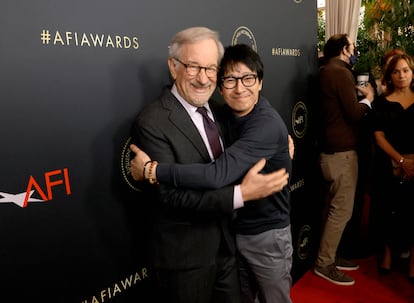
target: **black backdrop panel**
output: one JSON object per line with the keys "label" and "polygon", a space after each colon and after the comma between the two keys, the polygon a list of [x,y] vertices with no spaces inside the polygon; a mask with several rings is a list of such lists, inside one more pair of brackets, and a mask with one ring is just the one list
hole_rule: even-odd
{"label": "black backdrop panel", "polygon": [[[316,69],[316,1],[303,0],[259,1],[176,1],[107,1],[45,1],[5,0],[0,4],[0,137],[2,142],[0,152],[0,302],[72,302],[151,302],[144,299],[151,291],[151,274],[146,255],[146,210],[142,193],[135,191],[123,177],[124,146],[128,141],[130,124],[141,107],[159,94],[161,87],[169,82],[166,60],[169,40],[174,33],[188,26],[207,26],[220,32],[224,44],[251,43],[263,58],[265,66],[264,94],[284,118],[295,140],[297,148],[292,181],[293,228],[295,237],[308,224],[311,230],[314,220],[309,193],[312,176],[312,136],[307,128],[311,81]],[[307,247],[295,256],[294,277],[300,276],[310,260]],[[306,236],[313,233],[306,228]]]}

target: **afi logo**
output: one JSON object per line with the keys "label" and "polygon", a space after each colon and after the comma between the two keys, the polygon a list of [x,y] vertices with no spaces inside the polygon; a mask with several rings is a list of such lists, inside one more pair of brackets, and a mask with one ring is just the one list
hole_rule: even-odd
{"label": "afi logo", "polygon": [[[34,177],[30,176],[26,191],[26,192],[16,194],[12,194],[1,192],[0,191],[0,195],[4,197],[0,199],[0,203],[14,203],[22,207],[27,207],[28,202],[45,202],[53,199],[53,187],[60,186],[64,186],[67,195],[71,195],[71,190],[69,178],[68,170],[69,169],[65,168],[61,170],[55,170],[44,173],[45,186],[45,190],[41,188],[41,187]],[[42,199],[37,199],[31,197],[35,190],[36,190]]]}
{"label": "afi logo", "polygon": [[304,122],[304,117],[303,116],[299,116],[296,120],[295,118],[295,122],[297,125],[305,123]]}

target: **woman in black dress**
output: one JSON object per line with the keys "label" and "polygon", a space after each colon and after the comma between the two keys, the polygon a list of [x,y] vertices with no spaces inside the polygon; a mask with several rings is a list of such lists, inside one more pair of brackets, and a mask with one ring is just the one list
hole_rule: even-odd
{"label": "woman in black dress", "polygon": [[[402,249],[409,246],[410,252],[409,270],[408,274],[410,281],[414,283],[414,159],[408,154],[414,154],[414,84],[413,79],[414,63],[412,58],[404,53],[392,57],[384,72],[384,81],[386,85],[386,92],[380,96],[375,105],[374,116],[374,137],[379,150],[375,167],[374,196],[380,210],[380,221],[378,225],[381,229],[384,251],[379,266],[380,275],[391,271],[392,249]],[[395,169],[400,171],[400,175],[396,176],[393,172],[393,164]]]}

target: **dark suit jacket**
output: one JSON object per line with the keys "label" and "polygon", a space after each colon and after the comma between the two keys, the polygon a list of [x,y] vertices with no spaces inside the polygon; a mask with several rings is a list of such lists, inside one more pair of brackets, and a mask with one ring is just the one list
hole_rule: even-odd
{"label": "dark suit jacket", "polygon": [[[166,269],[187,269],[214,263],[218,254],[219,248],[224,248],[233,255],[235,251],[234,238],[229,228],[233,210],[233,185],[222,189],[207,191],[183,189],[165,185],[152,186],[153,191],[149,197],[154,209],[152,236],[152,253],[155,267]],[[211,161],[208,152],[196,127],[181,104],[171,93],[169,89],[165,89],[160,97],[145,107],[139,114],[134,123],[132,130],[132,140],[154,159],[167,163],[207,163]],[[210,101],[210,105],[214,111],[214,106]]]}
{"label": "dark suit jacket", "polygon": [[[267,162],[263,172],[271,172],[284,167],[291,176],[292,172],[292,162],[289,155],[288,140],[288,130],[282,118],[265,97],[261,96],[250,113],[241,117],[233,115],[232,110],[226,106],[228,112],[224,124],[227,122],[229,133],[227,141],[231,144],[216,161],[208,164],[166,165],[161,163],[157,168],[157,177],[163,183],[202,189],[211,188],[219,188],[231,184],[238,184],[249,169],[261,158],[266,158]],[[287,185],[283,190],[265,198],[249,202],[237,211],[236,232],[242,234],[258,234],[268,230],[284,228],[290,224],[290,195],[289,188]],[[220,113],[226,114],[224,108]]]}

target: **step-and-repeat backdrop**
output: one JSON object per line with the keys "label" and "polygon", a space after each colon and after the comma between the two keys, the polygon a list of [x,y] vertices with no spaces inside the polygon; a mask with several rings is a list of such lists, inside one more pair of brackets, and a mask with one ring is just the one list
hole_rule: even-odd
{"label": "step-and-repeat backdrop", "polygon": [[312,100],[312,82],[317,66],[317,24],[316,1],[307,0],[219,1],[182,0],[178,1],[153,0],[149,1],[120,0],[60,1],[41,0],[35,1],[5,0],[0,5],[0,204],[0,302],[65,302],[88,303],[115,302],[150,302],[152,272],[147,257],[147,211],[143,196],[128,180],[128,146],[130,126],[135,115],[144,105],[158,95],[162,86],[169,83],[167,64],[168,45],[173,33],[190,26],[206,26],[219,31],[224,45],[247,43],[257,50],[265,63],[264,94],[282,115],[296,143],[296,153],[291,187],[292,195],[292,222],[295,250],[293,275],[296,280],[310,264],[317,238],[317,205],[313,202],[315,173],[315,154],[309,120]]}

